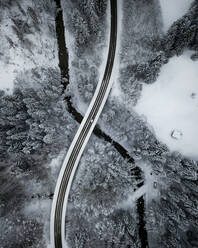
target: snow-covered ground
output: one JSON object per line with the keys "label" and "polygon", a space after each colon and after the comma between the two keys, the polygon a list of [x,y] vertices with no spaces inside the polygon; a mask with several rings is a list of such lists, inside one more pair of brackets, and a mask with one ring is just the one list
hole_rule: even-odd
{"label": "snow-covered ground", "polygon": [[156,82],[151,85],[144,85],[141,96],[135,108],[138,113],[145,116],[148,122],[154,130],[158,139],[166,144],[171,151],[180,151],[183,155],[198,159],[198,104],[198,62],[193,62],[190,58],[191,54],[189,51],[178,57],[174,57],[170,59],[169,63],[163,66]]}
{"label": "snow-covered ground", "polygon": [[0,26],[1,39],[0,56],[0,89],[6,90],[11,93],[14,85],[14,79],[16,78],[17,74],[38,66],[51,66],[53,67],[58,65],[57,50],[57,46],[55,34],[51,31],[49,27],[53,27],[55,25],[52,17],[44,12],[40,16],[36,17],[39,18],[39,26],[40,30],[33,30],[32,26],[32,31],[24,35],[24,44],[20,41],[17,35],[13,30],[14,24],[12,20],[24,22],[24,23],[31,26],[31,17],[28,11],[28,7],[33,7],[31,3],[27,1],[21,1],[21,5],[22,5],[26,14],[23,16],[20,12],[17,6],[13,6],[12,8],[4,10],[2,14],[2,18]]}
{"label": "snow-covered ground", "polygon": [[127,200],[123,202],[122,202],[119,204],[118,205],[119,208],[127,209],[130,208],[134,208],[136,204],[137,199],[138,199],[145,194],[146,194],[146,185],[143,185],[143,186],[134,192],[133,192],[130,194],[129,195]]}
{"label": "snow-covered ground", "polygon": [[119,204],[117,206],[125,209],[132,208],[135,206],[136,202],[136,200],[140,198],[141,196],[145,195],[146,204],[149,204],[152,199],[155,199],[160,195],[159,190],[160,190],[158,186],[159,186],[158,179],[154,173],[152,171],[152,167],[148,162],[146,163],[142,161],[136,161],[137,166],[141,168],[141,169],[144,173],[144,179],[145,177],[144,184],[144,185],[135,191],[131,191],[128,196],[127,200],[125,200]]}
{"label": "snow-covered ground", "polygon": [[164,24],[164,31],[166,32],[175,21],[183,16],[187,11],[194,0],[159,0],[160,2],[161,7],[162,11],[162,15]]}

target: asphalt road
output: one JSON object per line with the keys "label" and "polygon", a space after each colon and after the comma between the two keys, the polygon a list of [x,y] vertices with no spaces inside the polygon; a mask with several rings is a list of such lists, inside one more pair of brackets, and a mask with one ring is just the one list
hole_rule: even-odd
{"label": "asphalt road", "polygon": [[93,127],[96,123],[98,117],[97,115],[101,110],[101,106],[103,106],[106,100],[105,95],[110,82],[110,79],[112,72],[116,50],[117,36],[117,0],[110,0],[111,16],[110,41],[107,62],[103,78],[97,95],[88,116],[87,115],[83,126],[76,140],[71,153],[68,160],[60,183],[58,187],[58,193],[55,200],[55,212],[53,216],[53,220],[51,220],[54,226],[53,227],[54,233],[49,235],[54,235],[52,239],[53,240],[52,247],[59,248],[63,248],[62,239],[62,218],[66,218],[63,215],[63,208],[64,204],[65,196],[69,183],[70,178],[74,169],[74,166],[84,143],[87,142],[86,139],[88,134]]}

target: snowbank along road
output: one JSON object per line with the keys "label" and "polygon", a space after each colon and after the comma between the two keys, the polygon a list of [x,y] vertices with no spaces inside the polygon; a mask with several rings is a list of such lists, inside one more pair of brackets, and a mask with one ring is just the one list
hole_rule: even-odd
{"label": "snowbank along road", "polygon": [[107,60],[103,78],[98,84],[95,93],[84,118],[79,128],[71,145],[63,163],[57,182],[56,186],[52,205],[51,216],[50,230],[51,242],[51,246],[57,248],[67,247],[66,244],[65,231],[65,221],[66,211],[69,193],[75,172],[78,166],[79,161],[83,151],[89,139],[99,117],[106,101],[112,86],[113,80],[109,80],[111,79],[116,51],[117,35],[117,0],[110,0],[110,10],[111,14],[109,48]]}

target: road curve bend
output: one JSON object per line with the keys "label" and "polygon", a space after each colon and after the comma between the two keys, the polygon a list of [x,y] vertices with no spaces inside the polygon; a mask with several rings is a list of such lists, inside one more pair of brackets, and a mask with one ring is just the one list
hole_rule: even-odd
{"label": "road curve bend", "polygon": [[63,163],[57,182],[56,186],[53,200],[52,204],[50,226],[50,240],[52,248],[59,248],[66,247],[65,228],[65,219],[69,193],[76,170],[78,166],[79,161],[84,149],[90,137],[98,119],[106,102],[108,96],[112,86],[113,80],[110,80],[113,68],[116,51],[117,37],[117,0],[110,0],[110,9],[111,15],[109,48],[107,60],[103,78],[98,84],[95,92],[91,102],[79,128],[77,132],[66,156]]}

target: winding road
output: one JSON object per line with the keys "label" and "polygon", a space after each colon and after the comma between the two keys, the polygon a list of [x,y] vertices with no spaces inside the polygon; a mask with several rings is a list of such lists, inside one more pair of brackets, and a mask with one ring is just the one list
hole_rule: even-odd
{"label": "winding road", "polygon": [[77,132],[66,156],[64,161],[58,178],[53,200],[51,214],[50,232],[51,240],[51,246],[54,248],[61,248],[66,246],[65,229],[65,221],[66,211],[69,193],[75,173],[79,163],[82,154],[95,126],[104,106],[112,86],[113,80],[110,80],[111,78],[114,62],[116,52],[117,36],[117,0],[110,0],[110,8],[111,16],[109,48],[107,60],[103,78],[98,84],[95,93],[84,118]]}

